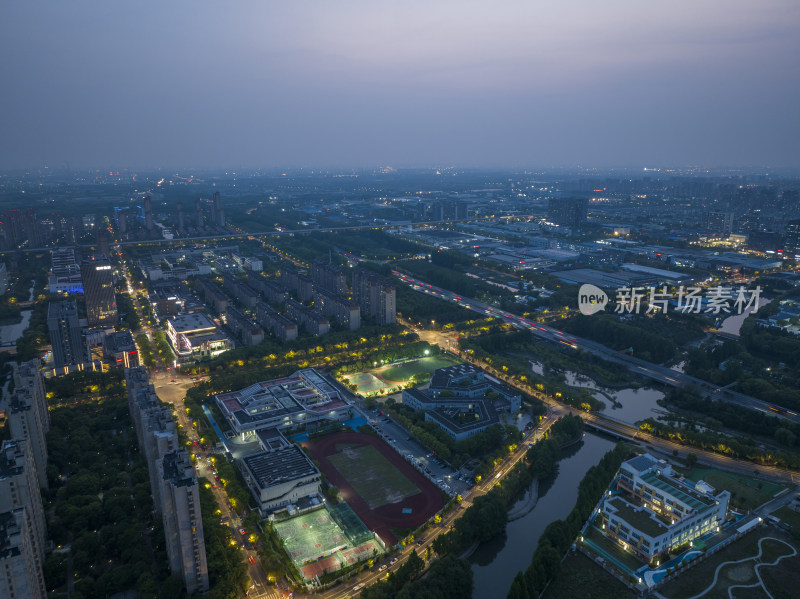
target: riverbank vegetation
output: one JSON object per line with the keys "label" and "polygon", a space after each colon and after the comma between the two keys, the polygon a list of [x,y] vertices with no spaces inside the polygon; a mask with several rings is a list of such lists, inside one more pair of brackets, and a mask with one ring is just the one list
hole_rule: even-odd
{"label": "riverbank vegetation", "polygon": [[529,599],[539,597],[550,581],[559,574],[561,567],[561,560],[577,536],[598,502],[613,480],[620,465],[630,452],[623,444],[618,444],[615,448],[605,454],[598,465],[591,467],[579,485],[577,500],[575,506],[566,519],[553,522],[547,526],[541,536],[530,566],[523,572],[519,572],[513,581],[507,599]]}

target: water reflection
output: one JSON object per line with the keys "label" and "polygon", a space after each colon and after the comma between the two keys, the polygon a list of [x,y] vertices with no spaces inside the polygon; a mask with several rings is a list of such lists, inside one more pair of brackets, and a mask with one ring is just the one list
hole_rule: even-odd
{"label": "water reflection", "polygon": [[604,454],[614,446],[613,441],[588,433],[582,442],[566,449],[555,474],[548,480],[540,482],[539,499],[535,508],[529,513],[508,525],[506,533],[479,547],[471,557],[475,582],[474,597],[502,598],[506,596],[516,572],[526,569],[530,563],[539,538],[546,527],[553,521],[565,518],[576,504],[578,484],[590,467],[598,463]]}

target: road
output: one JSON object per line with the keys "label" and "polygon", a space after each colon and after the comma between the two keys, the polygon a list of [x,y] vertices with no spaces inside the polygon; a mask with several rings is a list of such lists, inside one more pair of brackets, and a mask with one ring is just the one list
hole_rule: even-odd
{"label": "road", "polygon": [[547,325],[536,323],[514,314],[434,286],[415,278],[393,270],[393,275],[418,292],[452,302],[483,315],[500,319],[517,328],[530,331],[536,337],[552,343],[591,353],[609,361],[623,365],[632,372],[670,386],[685,388],[694,388],[702,394],[714,400],[729,402],[750,409],[759,411],[800,424],[800,414],[729,389],[723,389],[711,383],[656,364],[651,363],[611,349],[599,343],[563,332]]}
{"label": "road", "polygon": [[[557,406],[550,409],[537,428],[530,432],[520,443],[517,449],[503,460],[486,479],[462,496],[462,501],[442,518],[442,522],[434,525],[416,537],[414,545],[409,546],[383,562],[376,562],[373,569],[364,572],[358,576],[325,592],[324,596],[329,599],[344,599],[353,596],[354,587],[362,583],[368,586],[386,577],[388,573],[396,570],[405,563],[412,550],[416,550],[417,554],[424,559],[427,551],[438,536],[449,531],[457,518],[474,503],[476,498],[487,493],[526,455],[529,445],[540,440],[556,420],[567,413],[566,406]],[[383,571],[378,570],[383,563],[388,567]],[[393,558],[397,558],[394,564],[390,563]]]}
{"label": "road", "polygon": [[242,522],[236,513],[231,510],[229,500],[223,486],[216,479],[216,473],[209,459],[213,452],[202,449],[199,436],[192,420],[187,413],[183,400],[188,389],[195,384],[191,377],[179,373],[173,370],[150,372],[150,379],[160,400],[173,405],[177,421],[193,444],[192,451],[197,457],[197,475],[207,479],[216,485],[211,488],[219,509],[221,523],[227,523],[231,528],[233,537],[241,548],[243,557],[247,564],[250,583],[249,597],[257,597],[263,599],[271,599],[279,596],[273,584],[269,582],[259,558],[258,554],[239,532]]}

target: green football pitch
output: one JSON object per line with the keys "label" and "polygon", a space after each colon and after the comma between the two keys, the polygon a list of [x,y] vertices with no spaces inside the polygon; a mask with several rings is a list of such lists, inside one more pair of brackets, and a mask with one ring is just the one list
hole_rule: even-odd
{"label": "green football pitch", "polygon": [[417,494],[421,491],[380,453],[376,448],[370,445],[356,448],[344,446],[340,452],[329,456],[328,459],[353,488],[367,503],[371,510],[387,504],[397,503],[407,497]]}
{"label": "green football pitch", "polygon": [[407,381],[414,375],[422,373],[432,373],[437,369],[461,363],[458,359],[439,356],[433,357],[422,358],[396,366],[390,367],[379,372],[380,377],[388,381],[404,382]]}

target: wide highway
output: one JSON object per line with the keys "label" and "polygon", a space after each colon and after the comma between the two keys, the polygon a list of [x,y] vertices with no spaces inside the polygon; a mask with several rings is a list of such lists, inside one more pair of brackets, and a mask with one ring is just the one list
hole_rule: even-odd
{"label": "wide highway", "polygon": [[721,388],[711,383],[641,359],[616,351],[596,342],[566,333],[545,324],[537,323],[517,315],[438,287],[397,271],[393,271],[393,275],[416,291],[447,301],[451,301],[463,307],[487,316],[502,320],[520,329],[528,330],[537,337],[552,343],[564,345],[576,350],[583,350],[608,360],[625,366],[632,372],[670,386],[696,389],[700,393],[712,399],[736,404],[746,408],[759,411],[800,424],[800,414],[735,391]]}

